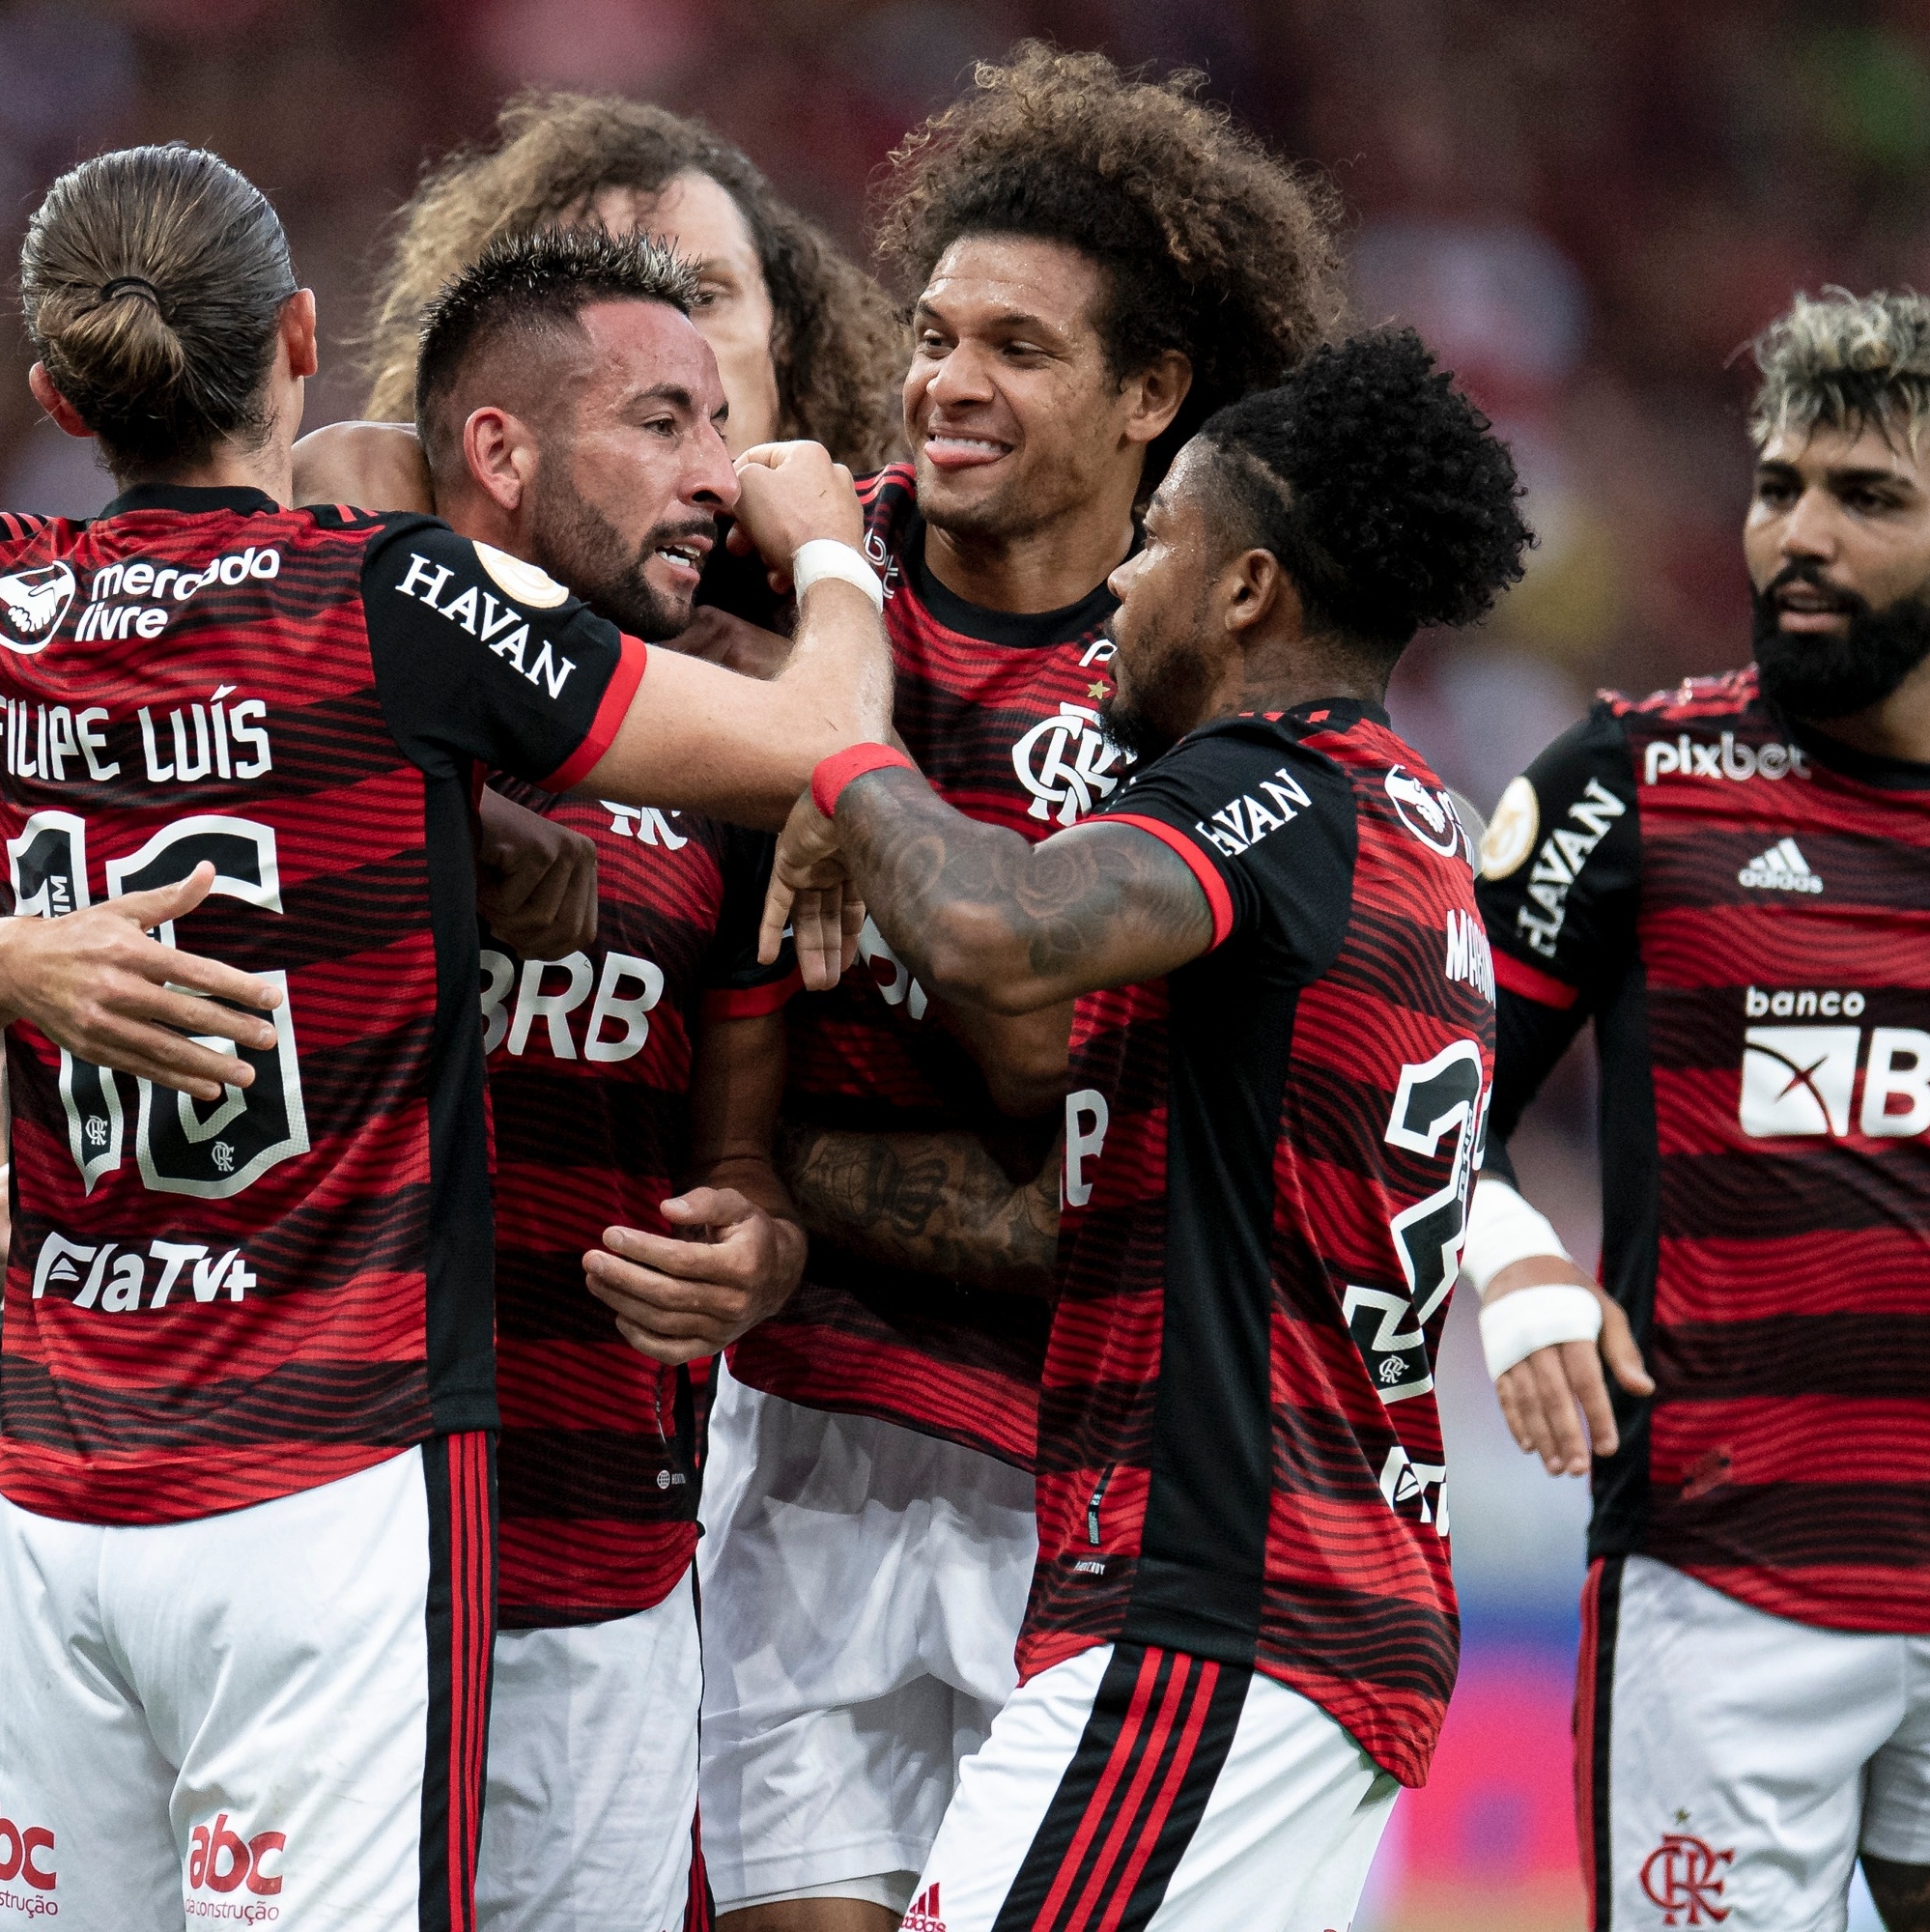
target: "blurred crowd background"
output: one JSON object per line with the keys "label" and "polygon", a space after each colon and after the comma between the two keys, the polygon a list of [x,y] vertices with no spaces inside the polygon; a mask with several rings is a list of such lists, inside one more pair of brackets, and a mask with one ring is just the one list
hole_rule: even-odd
{"label": "blurred crowd background", "polygon": [[[1396,691],[1396,721],[1485,811],[1510,777],[1605,683],[1646,689],[1745,661],[1748,612],[1736,535],[1747,490],[1746,342],[1801,288],[1930,285],[1930,0],[12,0],[0,10],[0,206],[10,262],[38,191],[70,161],[107,146],[176,137],[215,148],[270,193],[320,302],[327,353],[309,420],[356,414],[365,392],[354,356],[380,237],[426,161],[485,133],[503,96],[530,83],[629,93],[698,114],[750,152],[780,188],[865,258],[866,179],[903,131],[1022,35],[1206,71],[1209,92],[1287,155],[1326,171],[1346,201],[1360,321],[1413,321],[1499,423],[1516,450],[1540,543],[1526,580],[1482,632],[1418,644]],[[1455,1315],[1442,1379],[1452,1447],[1456,1563],[1466,1604],[1468,1661],[1433,1784],[1403,1804],[1370,1895],[1374,1932],[1551,1932],[1582,1923],[1568,1781],[1567,1709],[1585,1496],[1519,1459],[1497,1419],[1467,1308]],[[0,390],[0,503],[85,515],[111,493],[81,445],[36,418],[16,324]],[[1582,1257],[1595,1253],[1591,1081],[1577,1053],[1516,1145],[1525,1176]]]}

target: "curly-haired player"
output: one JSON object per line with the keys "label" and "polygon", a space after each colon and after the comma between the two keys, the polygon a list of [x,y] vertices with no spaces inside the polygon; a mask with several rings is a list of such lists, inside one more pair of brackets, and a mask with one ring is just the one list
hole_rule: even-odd
{"label": "curly-haired player", "polygon": [[1510,456],[1408,331],[1324,348],[1284,384],[1210,417],[1151,498],[1142,551],[1119,569],[1111,728],[1148,760],[1094,817],[1037,845],[952,810],[883,745],[828,757],[781,838],[767,949],[800,869],[839,858],[894,948],[944,998],[1012,1014],[1076,998],[1054,1300],[1038,1459],[1038,1560],[1017,1650],[1023,1680],[961,1778],[905,1925],[912,1932],[1094,1927],[1312,1932],[1348,1924],[1398,1784],[1424,1780],[1455,1674],[1458,1637],[1433,1359],[1459,1260],[1493,1045],[1493,982],[1475,907],[1471,843],[1445,790],[1380,709],[1389,672],[1418,625],[1473,620],[1518,573],[1524,532]]}
{"label": "curly-haired player", "polygon": [[[1004,1136],[1021,1172],[1036,1171],[1063,1111],[1066,1012],[1005,1021],[934,1004],[872,926],[841,988],[792,1018],[789,1107],[798,1153],[786,1172],[815,1239],[808,1281],[784,1310],[738,1344],[716,1410],[705,1543],[705,1844],[720,1906],[742,1932],[866,1932],[896,1923],[952,1789],[958,1758],[976,1747],[1013,1684],[1012,1648],[1035,1554],[1033,1463],[1046,1319],[1036,1298],[965,1289],[946,1271],[908,1274],[876,1236],[930,1205],[895,1183],[874,1137],[897,1128],[971,1128]],[[916,299],[903,424],[915,457],[861,486],[897,668],[896,727],[939,792],[977,817],[1035,839],[1074,821],[1115,789],[1123,767],[1096,722],[1110,690],[1107,577],[1135,547],[1135,514],[1189,424],[1246,390],[1277,381],[1331,330],[1343,306],[1327,198],[1196,96],[1197,76],[1137,80],[1101,59],[1031,47],[979,71],[969,93],[906,141],[878,208],[886,257]],[[1001,1109],[1035,1116],[1019,1133]]]}
{"label": "curly-haired player", "polygon": [[624,98],[529,92],[503,107],[493,146],[458,151],[431,172],[400,213],[368,340],[369,416],[381,420],[412,420],[419,326],[430,299],[495,238],[556,223],[592,219],[619,234],[648,229],[699,266],[700,283],[692,317],[716,354],[730,410],[725,439],[733,456],[757,443],[801,436],[823,443],[855,473],[868,471],[893,454],[899,437],[892,394],[903,363],[903,331],[882,293],[817,227],[779,198],[747,156],[695,121]]}

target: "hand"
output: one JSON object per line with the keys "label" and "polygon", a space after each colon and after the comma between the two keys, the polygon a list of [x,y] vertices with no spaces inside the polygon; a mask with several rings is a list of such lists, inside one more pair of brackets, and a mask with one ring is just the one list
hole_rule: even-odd
{"label": "hand", "polygon": [[[1596,1456],[1613,1456],[1620,1444],[1602,1364],[1605,1360],[1623,1390],[1637,1396],[1653,1395],[1654,1387],[1623,1310],[1570,1261],[1553,1256],[1526,1258],[1500,1270],[1490,1285],[1486,1304],[1519,1289],[1547,1284],[1573,1284],[1591,1291],[1603,1306],[1603,1328],[1598,1341],[1555,1344],[1533,1352],[1501,1376],[1495,1385],[1504,1416],[1521,1451],[1540,1455],[1550,1474],[1587,1475],[1591,1466],[1590,1440]],[[1587,1440],[1577,1418],[1577,1405],[1587,1424]]]}
{"label": "hand", "polygon": [[[106,900],[98,906],[54,918],[0,919],[0,1007],[9,1018],[25,1018],[80,1060],[135,1075],[212,1102],[228,1086],[245,1089],[255,1076],[251,1065],[202,1042],[211,1036],[264,1052],[275,1046],[276,1029],[258,1014],[281,1004],[280,990],[235,968],[162,945],[146,930],[185,916],[206,898],[215,879],[213,865],[203,862],[184,882]],[[240,1011],[214,1001],[230,1001],[252,1010]]]}
{"label": "hand", "polygon": [[419,511],[433,513],[435,508],[430,471],[415,431],[410,424],[347,422],[324,426],[299,439],[294,445],[293,500],[298,504],[341,503],[380,512]]}
{"label": "hand", "polygon": [[819,811],[808,787],[797,799],[778,841],[759,935],[759,959],[766,965],[776,962],[788,924],[804,983],[808,990],[827,990],[836,985],[854,959],[866,910],[845,872],[838,852],[835,824]]}
{"label": "hand", "polygon": [[477,858],[477,905],[492,933],[526,959],[555,960],[586,949],[596,937],[598,874],[594,840],[485,787],[480,802],[481,835]]}
{"label": "hand", "polygon": [[864,533],[863,516],[847,468],[835,462],[821,445],[807,440],[755,445],[736,460],[740,492],[727,543],[741,555],[755,548],[767,565],[774,590],[788,588],[791,559],[804,542],[829,538],[860,549]]}
{"label": "hand", "polygon": [[683,1239],[619,1227],[605,1230],[605,1249],[584,1255],[589,1291],[615,1312],[618,1330],[639,1351],[670,1366],[717,1353],[784,1304],[802,1277],[807,1244],[797,1223],[780,1219],[734,1190],[700,1187],[662,1205],[670,1226],[691,1231]]}

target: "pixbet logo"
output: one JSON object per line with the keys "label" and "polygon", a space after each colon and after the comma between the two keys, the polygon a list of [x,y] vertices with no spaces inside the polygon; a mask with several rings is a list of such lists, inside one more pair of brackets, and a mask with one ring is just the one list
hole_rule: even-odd
{"label": "pixbet logo", "polygon": [[1725,1890],[1720,1869],[1734,1862],[1734,1850],[1716,1851],[1700,1838],[1674,1832],[1666,1834],[1641,1866],[1640,1881],[1645,1894],[1664,1912],[1664,1926],[1694,1926],[1724,1921],[1730,1911],[1715,1902]]}
{"label": "pixbet logo", "polygon": [[193,1827],[188,1868],[189,1889],[227,1894],[244,1889],[258,1898],[280,1894],[284,1881],[279,1869],[269,1870],[270,1858],[277,1863],[287,1842],[284,1833],[267,1830],[244,1839],[230,1827],[228,1812],[219,1812],[213,1823]]}
{"label": "pixbet logo", "polygon": [[1643,781],[1652,785],[1661,778],[1674,776],[1745,781],[1758,777],[1776,781],[1791,774],[1806,780],[1811,776],[1804,753],[1796,745],[1774,742],[1754,747],[1737,741],[1734,732],[1725,730],[1715,743],[1693,739],[1686,731],[1673,741],[1662,739],[1650,741],[1644,749]]}
{"label": "pixbet logo", "polygon": [[43,1827],[19,1826],[10,1819],[0,1815],[0,1883],[10,1883],[17,1878],[39,1892],[50,1892],[56,1889],[57,1876],[50,1862],[56,1844],[54,1832]]}
{"label": "pixbet logo", "polygon": [[1011,755],[1015,773],[1032,796],[1028,815],[1040,820],[1056,815],[1061,826],[1069,826],[1116,788],[1120,775],[1112,769],[1122,755],[1101,733],[1096,710],[1063,702],[1058,716],[1039,721],[1013,745]]}

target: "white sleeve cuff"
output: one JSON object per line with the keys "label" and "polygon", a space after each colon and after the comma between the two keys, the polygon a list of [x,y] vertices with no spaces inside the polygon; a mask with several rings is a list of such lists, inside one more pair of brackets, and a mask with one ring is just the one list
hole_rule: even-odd
{"label": "white sleeve cuff", "polygon": [[1490,1376],[1494,1380],[1536,1350],[1570,1341],[1594,1342],[1600,1335],[1604,1317],[1598,1297],[1589,1290],[1570,1284],[1550,1284],[1516,1289],[1481,1310],[1480,1323],[1484,1351]]}
{"label": "white sleeve cuff", "polygon": [[1494,1276],[1514,1263],[1533,1257],[1551,1256],[1573,1261],[1550,1222],[1508,1183],[1490,1174],[1479,1177],[1468,1217],[1461,1269],[1484,1299]]}

